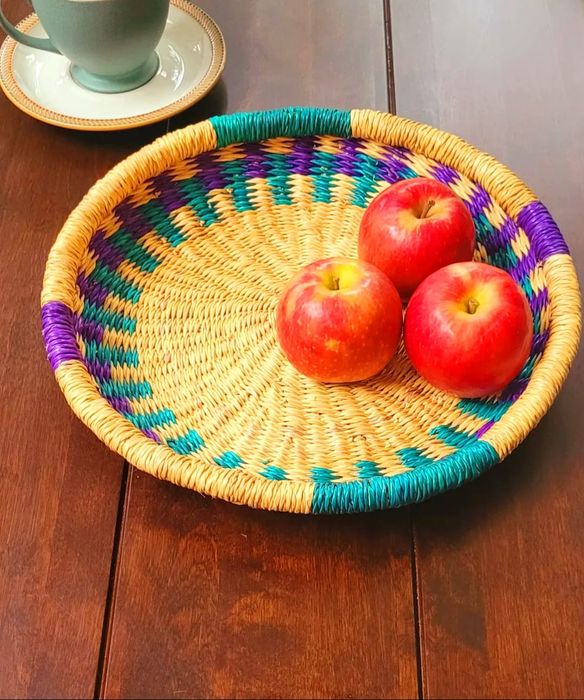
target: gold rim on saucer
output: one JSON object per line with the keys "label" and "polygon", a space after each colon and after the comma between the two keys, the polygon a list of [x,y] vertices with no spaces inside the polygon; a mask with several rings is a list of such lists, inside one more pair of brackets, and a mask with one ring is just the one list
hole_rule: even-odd
{"label": "gold rim on saucer", "polygon": [[[0,87],[9,100],[20,110],[32,117],[46,123],[69,129],[88,131],[111,131],[134,128],[151,124],[175,115],[202,99],[217,83],[224,68],[226,55],[224,38],[219,28],[212,18],[201,9],[187,0],[171,0],[171,5],[185,12],[198,22],[207,34],[211,44],[212,56],[210,66],[203,78],[184,96],[159,109],[130,117],[95,119],[71,116],[47,109],[26,95],[14,79],[13,64],[14,52],[19,43],[9,37],[5,39],[0,50]],[[38,16],[33,13],[21,21],[16,27],[21,31],[27,33],[38,23]]]}

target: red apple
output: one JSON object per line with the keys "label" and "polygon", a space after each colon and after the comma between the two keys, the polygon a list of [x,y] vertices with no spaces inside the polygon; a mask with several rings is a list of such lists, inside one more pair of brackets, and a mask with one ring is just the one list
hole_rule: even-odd
{"label": "red apple", "polygon": [[466,398],[475,398],[500,391],[520,372],[529,356],[533,334],[533,323],[531,311],[524,293],[508,273],[490,265],[474,262],[451,264],[432,274],[421,283],[412,296],[406,310],[404,335],[406,351],[414,367],[428,382],[445,391]]}
{"label": "red apple", "polygon": [[429,274],[451,263],[472,260],[475,243],[475,231],[472,217],[463,202],[444,184],[428,178],[414,178],[397,182],[376,196],[365,211],[360,225],[358,249],[360,258],[376,266],[392,280],[404,300],[408,299],[415,289]]}
{"label": "red apple", "polygon": [[396,351],[400,336],[402,323],[402,306],[398,293],[389,279],[376,268],[363,261],[337,257],[318,261],[303,268],[291,281],[282,293],[277,311],[277,332],[280,345],[291,364],[302,374],[322,382],[352,382],[366,379],[376,374],[385,367]]}

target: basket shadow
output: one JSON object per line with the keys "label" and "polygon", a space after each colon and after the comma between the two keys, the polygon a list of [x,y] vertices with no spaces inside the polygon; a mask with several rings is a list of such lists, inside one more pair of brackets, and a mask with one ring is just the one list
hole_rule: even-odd
{"label": "basket shadow", "polygon": [[432,538],[425,538],[425,546],[432,548],[459,543],[472,536],[475,529],[484,527],[494,519],[508,517],[511,511],[542,506],[556,491],[565,492],[571,474],[582,462],[579,436],[584,429],[584,418],[581,412],[577,415],[578,387],[582,382],[578,377],[578,371],[575,367],[571,376],[554,406],[527,437],[508,457],[475,480],[452,491],[442,494],[414,507],[413,515],[416,528],[425,533],[432,532]]}
{"label": "basket shadow", "polygon": [[356,568],[385,567],[389,558],[410,557],[411,539],[411,516],[408,508],[342,515],[309,515],[256,509],[205,496],[161,480],[151,478],[133,470],[131,501],[135,501],[143,527],[152,537],[175,542],[180,540],[198,542],[203,538],[220,539],[224,547],[237,553],[237,559],[241,558],[243,552],[250,552],[257,549],[269,551],[269,556],[285,556],[300,561],[313,557],[315,546],[321,555],[350,559]]}

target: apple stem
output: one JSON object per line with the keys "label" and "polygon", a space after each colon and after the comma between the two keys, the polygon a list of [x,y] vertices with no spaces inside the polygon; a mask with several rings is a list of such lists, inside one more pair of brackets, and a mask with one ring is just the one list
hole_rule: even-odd
{"label": "apple stem", "polygon": [[426,203],[422,212],[419,218],[423,219],[427,218],[430,211],[435,204],[436,203],[435,201],[430,199]]}
{"label": "apple stem", "polygon": [[331,289],[335,291],[340,289],[340,279],[337,277],[333,277],[332,280],[332,285]]}
{"label": "apple stem", "polygon": [[467,306],[467,311],[469,314],[473,314],[476,312],[480,305],[478,301],[473,298],[471,298],[467,300],[466,308]]}

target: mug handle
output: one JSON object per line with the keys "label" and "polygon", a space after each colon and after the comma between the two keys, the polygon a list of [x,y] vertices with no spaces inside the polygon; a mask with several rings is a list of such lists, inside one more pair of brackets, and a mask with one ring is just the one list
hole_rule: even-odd
{"label": "mug handle", "polygon": [[61,53],[53,44],[49,38],[41,38],[30,36],[19,30],[8,21],[3,12],[1,6],[1,0],[0,1],[0,26],[4,29],[6,33],[18,42],[33,48],[48,51],[59,54]]}

